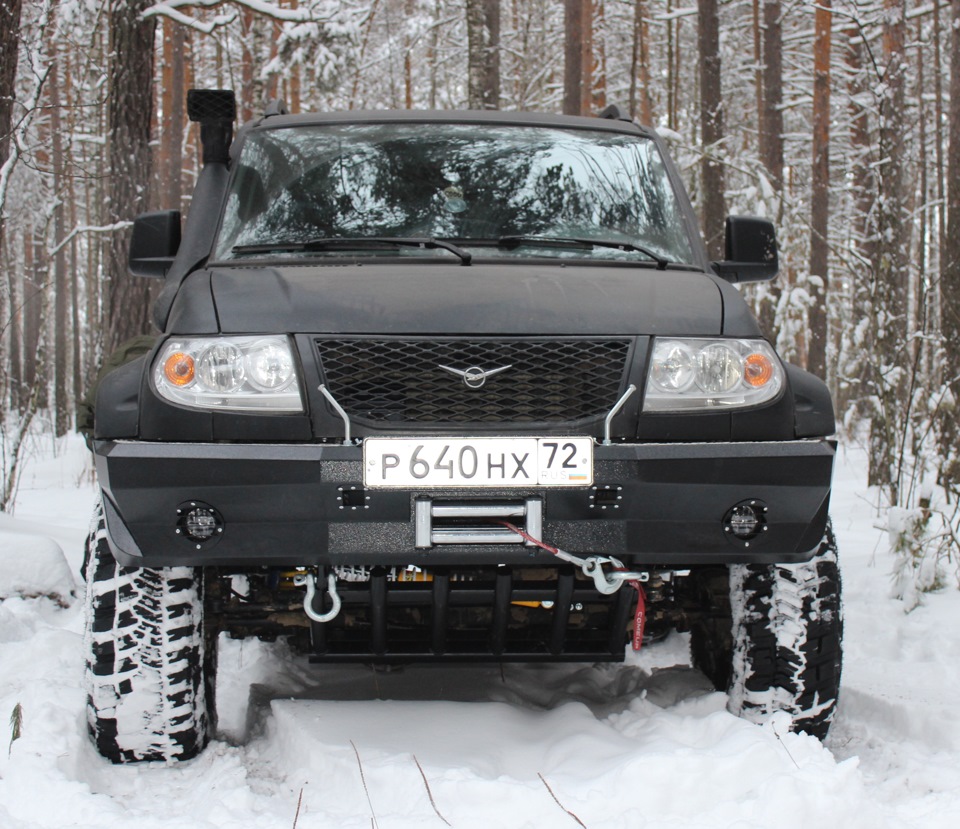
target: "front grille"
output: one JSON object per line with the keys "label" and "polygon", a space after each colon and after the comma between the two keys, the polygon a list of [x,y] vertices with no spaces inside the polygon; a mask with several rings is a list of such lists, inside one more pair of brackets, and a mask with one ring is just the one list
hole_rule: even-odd
{"label": "front grille", "polygon": [[[488,423],[560,423],[604,416],[615,404],[621,392],[631,343],[628,339],[419,339],[320,339],[316,340],[326,384],[351,418],[377,423],[481,424]],[[480,388],[469,388],[462,379],[439,366],[465,370],[475,367],[485,371],[510,366],[509,370],[487,377]]]}

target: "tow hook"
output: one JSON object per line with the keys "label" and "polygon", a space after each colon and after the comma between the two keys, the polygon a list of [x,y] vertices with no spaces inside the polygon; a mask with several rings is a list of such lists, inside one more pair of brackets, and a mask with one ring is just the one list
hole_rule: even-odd
{"label": "tow hook", "polygon": [[316,612],[313,608],[313,602],[316,592],[316,575],[312,573],[302,573],[294,576],[294,585],[305,587],[306,593],[303,604],[306,615],[313,621],[320,623],[327,623],[336,618],[341,608],[341,600],[336,589],[336,576],[332,573],[328,574],[327,581],[327,592],[330,598],[331,604],[330,610],[322,614]]}

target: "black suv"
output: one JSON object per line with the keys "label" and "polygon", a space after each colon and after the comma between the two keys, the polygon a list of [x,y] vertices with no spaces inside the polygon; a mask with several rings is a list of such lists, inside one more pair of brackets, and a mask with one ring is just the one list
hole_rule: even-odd
{"label": "black suv", "polygon": [[133,229],[131,272],[165,280],[153,317],[162,334],[147,352],[108,372],[97,388],[93,447],[102,495],[87,551],[89,725],[101,754],[117,762],[190,757],[214,731],[213,688],[217,636],[286,637],[316,662],[622,660],[626,650],[674,630],[689,631],[693,663],[730,696],[731,710],[758,721],[777,711],[789,711],[795,727],[823,738],[834,714],[840,677],[840,585],[828,507],[835,446],[832,402],[822,381],[778,359],[733,283],[773,278],[779,268],[774,230],[760,218],[730,217],[726,226],[726,261],[709,262],[690,203],[661,138],[611,107],[598,118],[495,112],[348,112],[290,116],[279,104],[232,136],[235,101],[227,90],[192,90],[188,110],[201,127],[205,161],[183,232],[176,210],[139,216]]}

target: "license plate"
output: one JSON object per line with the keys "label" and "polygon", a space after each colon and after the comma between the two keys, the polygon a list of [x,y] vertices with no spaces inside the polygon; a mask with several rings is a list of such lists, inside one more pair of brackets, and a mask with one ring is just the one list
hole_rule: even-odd
{"label": "license plate", "polygon": [[422,488],[427,487],[563,487],[590,486],[593,482],[593,439],[585,437],[527,438],[480,437],[476,438],[368,438],[364,440],[364,485],[371,487]]}

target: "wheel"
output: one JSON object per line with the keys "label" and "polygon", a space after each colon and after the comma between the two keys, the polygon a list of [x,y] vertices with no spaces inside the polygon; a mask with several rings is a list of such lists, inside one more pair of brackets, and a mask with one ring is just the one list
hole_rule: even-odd
{"label": "wheel", "polygon": [[176,567],[158,569],[118,567],[108,547],[102,504],[97,504],[87,541],[84,565],[86,583],[85,676],[88,729],[100,754],[116,763],[156,760],[185,760],[197,754],[205,745],[213,725],[212,691],[215,665],[204,640],[203,619],[202,571],[198,568]]}
{"label": "wheel", "polygon": [[699,601],[705,610],[691,627],[691,649],[694,665],[704,672],[719,690],[728,691],[728,710],[753,722],[763,722],[776,712],[787,712],[792,718],[792,730],[811,734],[822,740],[826,737],[836,709],[841,673],[843,628],[840,579],[835,538],[829,522],[816,554],[807,562],[789,565],[735,565],[725,570],[710,570],[698,576]]}

